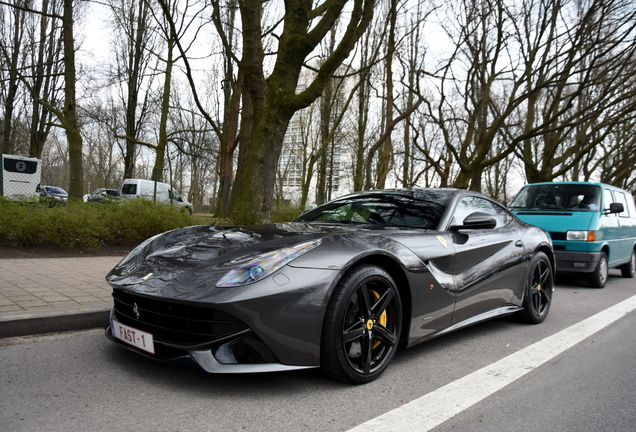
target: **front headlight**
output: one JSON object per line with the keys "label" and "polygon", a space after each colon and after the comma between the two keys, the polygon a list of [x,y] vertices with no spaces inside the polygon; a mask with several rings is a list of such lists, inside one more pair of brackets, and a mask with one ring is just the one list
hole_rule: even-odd
{"label": "front headlight", "polygon": [[582,241],[596,241],[596,232],[594,231],[567,231],[566,238],[567,240]]}
{"label": "front headlight", "polygon": [[321,244],[321,239],[313,241],[302,243],[289,247],[262,254],[252,258],[247,262],[230,271],[217,282],[216,287],[232,287],[241,286],[253,283],[262,279],[272,274],[288,263]]}

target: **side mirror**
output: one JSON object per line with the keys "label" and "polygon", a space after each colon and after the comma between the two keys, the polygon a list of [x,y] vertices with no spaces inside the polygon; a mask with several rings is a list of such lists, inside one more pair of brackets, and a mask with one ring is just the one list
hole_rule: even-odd
{"label": "side mirror", "polygon": [[620,213],[624,212],[624,205],[621,203],[610,203],[610,205],[609,210],[605,209],[605,214],[613,214]]}
{"label": "side mirror", "polygon": [[453,225],[449,228],[452,230],[469,229],[492,229],[496,227],[497,223],[494,217],[487,213],[481,212],[474,212],[466,217],[461,225]]}

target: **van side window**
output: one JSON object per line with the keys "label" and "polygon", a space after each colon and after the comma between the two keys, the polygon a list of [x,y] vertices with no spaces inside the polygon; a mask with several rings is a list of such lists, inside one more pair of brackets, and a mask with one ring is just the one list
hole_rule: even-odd
{"label": "van side window", "polygon": [[[604,200],[603,207],[604,205],[604,210],[608,210],[610,206],[610,204],[614,202],[613,196],[611,190],[609,189],[604,189]],[[617,215],[613,214],[609,214],[611,215],[606,215],[609,216],[614,217]]]}
{"label": "van side window", "polygon": [[618,213],[618,216],[624,218],[628,218],[630,217],[629,206],[627,205],[627,201],[624,193],[616,191],[614,192],[615,198],[615,202],[622,203],[624,208],[624,212]]}
{"label": "van side window", "polygon": [[137,185],[135,184],[125,183],[127,184],[123,184],[122,189],[122,193],[124,194],[135,195],[137,191]]}

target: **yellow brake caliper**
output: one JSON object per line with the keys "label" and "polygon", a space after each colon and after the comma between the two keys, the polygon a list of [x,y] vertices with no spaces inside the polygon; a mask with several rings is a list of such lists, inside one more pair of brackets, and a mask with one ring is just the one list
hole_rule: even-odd
{"label": "yellow brake caliper", "polygon": [[[378,319],[378,323],[384,327],[386,327],[387,321],[387,314],[385,309],[382,313]],[[380,294],[372,290],[368,290],[371,296],[374,304],[380,298]],[[367,329],[370,330],[373,328],[373,323],[371,319],[366,324]],[[375,340],[371,348],[374,349],[382,342],[379,340]]]}

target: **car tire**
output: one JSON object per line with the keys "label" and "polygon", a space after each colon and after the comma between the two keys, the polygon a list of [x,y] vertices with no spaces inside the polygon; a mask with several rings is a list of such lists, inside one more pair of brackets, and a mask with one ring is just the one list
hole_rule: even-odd
{"label": "car tire", "polygon": [[636,251],[632,250],[629,262],[625,264],[620,267],[621,273],[624,278],[632,278],[635,276],[636,272]]}
{"label": "car tire", "polygon": [[595,269],[592,273],[587,273],[587,280],[590,287],[597,288],[604,288],[607,282],[608,278],[608,272],[609,272],[607,255],[603,252],[601,252],[601,256],[599,261]]}
{"label": "car tire", "polygon": [[551,263],[546,254],[542,252],[538,252],[532,258],[530,265],[530,271],[527,278],[522,306],[523,308],[520,312],[521,319],[525,322],[533,324],[538,324],[544,321],[548,314],[551,304],[552,297],[554,290],[554,278]]}
{"label": "car tire", "polygon": [[321,367],[327,375],[337,380],[349,383],[361,384],[373,381],[385,371],[398,348],[402,326],[402,307],[400,297],[395,283],[389,274],[379,267],[372,265],[360,265],[347,272],[338,283],[327,307],[323,328],[321,347]]}

